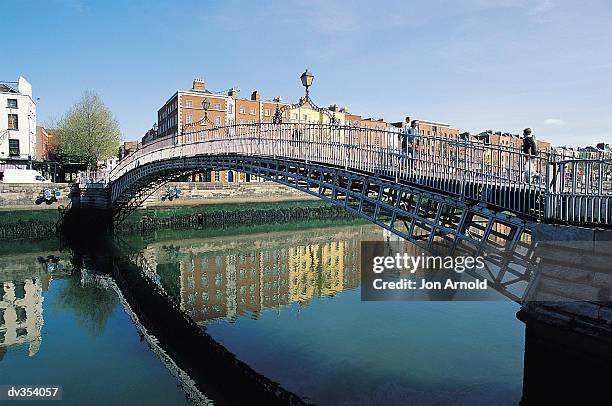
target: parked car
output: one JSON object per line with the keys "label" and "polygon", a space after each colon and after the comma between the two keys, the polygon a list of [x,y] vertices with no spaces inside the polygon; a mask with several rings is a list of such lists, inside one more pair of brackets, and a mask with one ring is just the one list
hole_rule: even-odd
{"label": "parked car", "polygon": [[3,174],[1,178],[1,183],[51,183],[51,181],[43,177],[40,173],[35,170],[27,169],[4,169]]}

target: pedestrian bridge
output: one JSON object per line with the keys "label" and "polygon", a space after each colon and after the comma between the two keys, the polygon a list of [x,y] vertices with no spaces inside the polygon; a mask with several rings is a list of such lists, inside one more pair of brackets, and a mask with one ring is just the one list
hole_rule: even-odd
{"label": "pedestrian bridge", "polygon": [[[564,222],[579,224],[610,224],[612,220],[612,160],[561,159],[550,152],[541,152],[532,158],[509,146],[487,145],[481,142],[424,135],[404,152],[399,148],[401,132],[325,124],[272,124],[262,123],[205,128],[190,131],[176,137],[162,138],[144,146],[121,161],[104,179],[112,188],[112,206],[117,212],[139,206],[142,197],[164,182],[186,174],[213,169],[224,169],[242,171],[291,186],[322,197],[342,198],[348,208],[354,207],[352,197],[363,203],[376,203],[371,200],[375,191],[366,186],[367,181],[394,182],[397,186],[404,185],[462,201],[475,202],[531,220]],[[538,175],[526,179],[528,171]]]}
{"label": "pedestrian bridge", "polygon": [[[186,175],[212,170],[231,170],[246,173],[300,190],[342,207],[390,231],[427,249],[435,248],[451,253],[491,250],[499,254],[490,255],[492,263],[485,276],[507,296],[520,301],[530,276],[529,266],[525,264],[531,254],[531,225],[536,222],[547,222],[609,226],[612,222],[612,160],[564,160],[550,152],[542,152],[532,157],[513,147],[484,144],[476,141],[436,136],[422,136],[405,150],[401,149],[400,130],[381,130],[329,124],[281,123],[259,123],[224,126],[198,126],[176,137],[161,138],[140,148],[125,158],[109,173],[90,174],[81,178],[81,191],[94,186],[102,186],[108,191],[115,224],[121,222],[163,184]],[[514,262],[522,264],[521,271],[510,265]]]}

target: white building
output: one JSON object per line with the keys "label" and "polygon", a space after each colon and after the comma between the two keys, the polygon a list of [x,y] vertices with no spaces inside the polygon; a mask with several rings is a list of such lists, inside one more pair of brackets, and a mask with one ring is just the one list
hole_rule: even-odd
{"label": "white building", "polygon": [[25,166],[30,159],[35,159],[36,155],[36,103],[32,96],[32,85],[21,76],[17,82],[0,82],[0,165],[7,165],[7,159],[18,166]]}

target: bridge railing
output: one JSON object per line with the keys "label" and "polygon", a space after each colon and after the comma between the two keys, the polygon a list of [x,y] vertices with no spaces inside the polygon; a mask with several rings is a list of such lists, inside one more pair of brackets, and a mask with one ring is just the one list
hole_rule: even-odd
{"label": "bridge railing", "polygon": [[588,222],[608,224],[612,224],[612,159],[571,159],[551,162],[550,186],[547,192],[547,215],[551,218],[569,222]]}
{"label": "bridge railing", "polygon": [[250,156],[264,156],[302,160],[387,176],[427,187],[463,198],[485,201],[503,208],[541,218],[585,222],[592,221],[609,222],[612,216],[609,205],[612,174],[609,161],[593,160],[562,160],[554,154],[544,151],[532,156],[524,154],[521,149],[509,146],[485,144],[481,142],[441,136],[422,136],[415,142],[402,148],[401,131],[325,124],[284,123],[280,124],[258,123],[193,129],[177,136],[161,138],[142,147],[121,161],[108,175],[111,182],[138,166],[155,161],[206,154],[238,154]]}

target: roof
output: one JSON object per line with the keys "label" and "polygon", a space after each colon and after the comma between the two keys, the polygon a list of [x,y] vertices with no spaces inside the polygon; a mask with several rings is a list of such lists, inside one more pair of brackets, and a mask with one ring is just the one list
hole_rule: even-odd
{"label": "roof", "polygon": [[204,90],[200,90],[188,89],[186,90],[179,90],[178,93],[185,93],[193,95],[209,95],[213,96],[224,97],[224,98],[231,97],[226,94],[215,92],[206,89]]}
{"label": "roof", "polygon": [[429,124],[435,126],[451,127],[450,126],[450,124],[434,121],[422,119],[415,119],[418,123],[422,123]]}
{"label": "roof", "polygon": [[0,92],[13,93],[19,93],[19,92],[15,86],[18,82],[10,82],[0,81]]}

